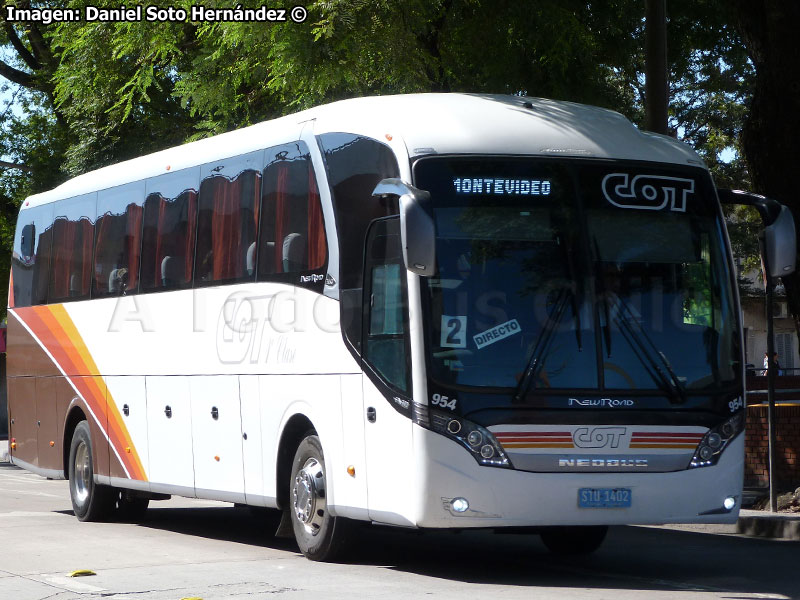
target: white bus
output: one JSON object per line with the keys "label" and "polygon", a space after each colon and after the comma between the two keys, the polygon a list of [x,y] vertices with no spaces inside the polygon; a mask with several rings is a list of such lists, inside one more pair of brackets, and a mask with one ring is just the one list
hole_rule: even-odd
{"label": "white bus", "polygon": [[[531,528],[556,552],[587,552],[599,547],[609,524],[726,523],[736,520],[741,500],[744,438],[742,331],[733,264],[719,201],[709,173],[695,152],[672,139],[640,132],[616,112],[576,104],[513,96],[424,94],[345,100],[87,173],[25,201],[16,226],[9,297],[8,384],[11,457],[15,464],[47,477],[68,478],[74,511],[80,520],[142,517],[149,501],[175,494],[280,509],[307,558],[330,561],[341,554],[357,521],[416,528]],[[768,234],[780,242],[791,221],[776,203]],[[794,261],[776,252],[771,262],[789,270]]]}

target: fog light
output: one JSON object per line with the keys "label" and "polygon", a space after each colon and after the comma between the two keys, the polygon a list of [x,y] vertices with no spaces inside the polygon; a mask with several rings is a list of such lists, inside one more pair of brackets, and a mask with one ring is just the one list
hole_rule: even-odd
{"label": "fog light", "polygon": [[454,419],[448,422],[447,429],[452,434],[456,434],[460,432],[462,427],[460,422]]}
{"label": "fog light", "polygon": [[729,496],[724,499],[723,503],[723,507],[727,510],[731,510],[735,507],[736,501],[735,497],[731,497]]}
{"label": "fog light", "polygon": [[478,446],[483,442],[483,437],[480,432],[476,431],[471,431],[467,437],[468,443],[473,446]]}
{"label": "fog light", "polygon": [[451,506],[454,511],[460,513],[466,512],[469,508],[469,502],[464,498],[459,497],[455,498],[451,502]]}

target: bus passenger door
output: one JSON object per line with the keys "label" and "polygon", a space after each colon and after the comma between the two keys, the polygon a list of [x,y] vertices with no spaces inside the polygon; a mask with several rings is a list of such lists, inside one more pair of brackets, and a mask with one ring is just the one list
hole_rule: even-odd
{"label": "bus passenger door", "polygon": [[196,494],[201,497],[233,502],[245,502],[242,442],[242,427],[238,376],[191,376],[190,391],[192,410],[192,437]]}
{"label": "bus passenger door", "polygon": [[174,376],[147,376],[146,380],[147,394],[147,421],[151,490],[155,492],[173,493],[190,496],[194,495],[194,476],[192,450],[192,422],[190,408],[190,389],[188,377]]}
{"label": "bus passenger door", "polygon": [[376,221],[370,228],[367,238],[364,290],[363,354],[363,398],[369,518],[375,521],[401,525],[414,525],[411,515],[414,504],[412,496],[412,438],[410,414],[410,382],[406,278],[406,271],[402,259],[398,217]]}

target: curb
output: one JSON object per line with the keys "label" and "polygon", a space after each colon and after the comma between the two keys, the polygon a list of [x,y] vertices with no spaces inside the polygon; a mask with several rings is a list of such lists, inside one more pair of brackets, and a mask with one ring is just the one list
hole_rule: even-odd
{"label": "curb", "polygon": [[738,533],[753,537],[790,540],[800,541],[800,514],[784,513],[764,513],[760,511],[741,511],[736,527]]}

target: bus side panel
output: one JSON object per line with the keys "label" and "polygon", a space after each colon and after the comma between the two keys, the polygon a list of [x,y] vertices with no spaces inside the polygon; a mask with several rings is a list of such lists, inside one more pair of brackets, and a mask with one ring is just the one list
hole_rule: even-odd
{"label": "bus side panel", "polygon": [[365,417],[364,412],[361,374],[341,375],[341,405],[343,452],[342,456],[345,467],[352,465],[356,471],[353,476],[341,475],[336,483],[337,492],[336,496],[337,500],[336,509],[337,515],[364,520],[369,518],[368,511],[367,484],[368,476],[364,432]]}
{"label": "bus side panel", "polygon": [[196,494],[201,497],[233,502],[245,502],[242,438],[242,426],[239,396],[239,376],[195,376],[188,378],[190,384],[192,440]]}
{"label": "bus side panel", "polygon": [[9,378],[20,376],[57,376],[61,374],[57,367],[20,320],[26,320],[37,307],[28,307],[9,310],[10,316],[8,320],[7,341],[7,374]]}
{"label": "bus side panel", "polygon": [[120,443],[119,451],[136,458],[141,466],[141,474],[127,472],[112,449],[110,453],[110,476],[116,478],[138,479],[147,476],[149,469],[147,418],[147,409],[145,380],[144,376],[112,376],[105,379],[108,392],[108,398],[109,412],[115,412],[126,429],[129,437]]}
{"label": "bus side panel", "polygon": [[147,423],[149,446],[149,459],[151,490],[158,492],[163,491],[194,497],[194,470],[192,450],[192,429],[189,378],[179,376],[147,376],[146,380],[147,398]]}
{"label": "bus side panel", "polygon": [[37,377],[35,388],[36,399],[37,441],[38,466],[43,469],[54,470],[61,470],[63,467],[61,446],[58,442],[58,414],[57,391],[57,377]]}
{"label": "bus side panel", "polygon": [[363,405],[365,414],[369,408],[375,408],[375,420],[365,424],[365,437],[368,480],[369,517],[373,521],[405,526],[416,526],[414,500],[415,496],[412,436],[412,422],[408,417],[397,412],[366,375],[362,376],[364,395]]}
{"label": "bus side panel", "polygon": [[[261,419],[261,408],[258,376],[239,376],[239,393],[241,409],[242,435],[242,448],[245,492],[246,504],[260,506],[266,506],[264,472],[264,452],[262,448]],[[275,506],[273,501],[269,506]]]}
{"label": "bus side panel", "polygon": [[9,437],[11,444],[11,457],[33,466],[38,466],[37,432],[36,419],[36,377],[9,377],[8,383]]}

